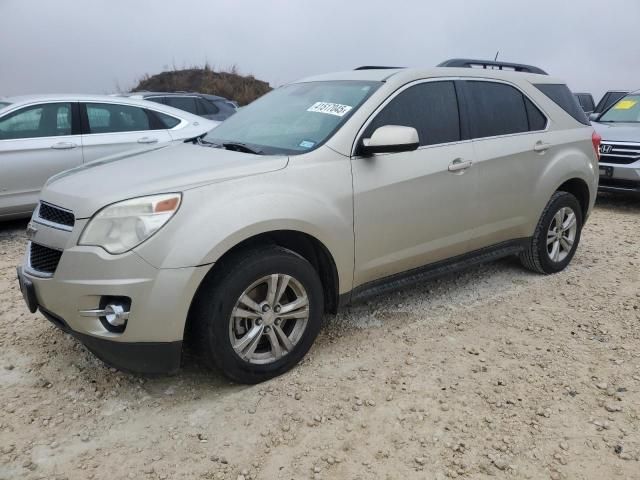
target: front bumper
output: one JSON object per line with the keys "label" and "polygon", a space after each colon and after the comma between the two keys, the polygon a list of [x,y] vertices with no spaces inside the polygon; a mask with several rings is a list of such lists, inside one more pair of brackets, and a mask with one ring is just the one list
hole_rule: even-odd
{"label": "front bumper", "polygon": [[599,191],[604,192],[619,192],[640,194],[640,160],[631,164],[616,164],[601,162],[599,165],[600,170],[599,187]]}
{"label": "front bumper", "polygon": [[[105,362],[122,370],[141,373],[171,373],[179,369],[184,330],[191,302],[199,285],[209,269],[210,265],[172,269],[156,269],[133,252],[121,255],[111,255],[97,247],[73,246],[64,250],[54,274],[49,276],[40,276],[30,266],[28,253],[18,274],[21,279],[21,289],[31,311],[37,309],[56,326],[80,340],[85,346]],[[127,297],[131,299],[129,317],[124,331],[120,333],[109,331],[100,319],[83,316],[80,311],[99,309],[101,300],[107,297]]]}
{"label": "front bumper", "polygon": [[182,349],[182,341],[166,342],[117,342],[85,334],[72,330],[63,319],[41,307],[40,312],[52,323],[66,333],[70,334],[82,343],[97,357],[107,364],[123,371],[144,374],[171,374],[177,372],[180,368]]}

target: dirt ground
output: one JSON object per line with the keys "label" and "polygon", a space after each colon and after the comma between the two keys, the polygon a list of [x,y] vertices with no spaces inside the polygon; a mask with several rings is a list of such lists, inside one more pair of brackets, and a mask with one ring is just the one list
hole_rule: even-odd
{"label": "dirt ground", "polygon": [[235,385],[199,366],[195,358],[187,358],[177,377],[141,378],[109,369],[68,336],[25,308],[15,280],[15,267],[23,254],[25,221],[0,224],[0,479],[303,479],[494,478],[553,479],[640,479],[640,200],[603,196],[585,229],[576,258],[566,271],[548,278],[526,272],[511,258],[360,304],[327,319],[326,326],[304,362],[287,375],[257,386]]}

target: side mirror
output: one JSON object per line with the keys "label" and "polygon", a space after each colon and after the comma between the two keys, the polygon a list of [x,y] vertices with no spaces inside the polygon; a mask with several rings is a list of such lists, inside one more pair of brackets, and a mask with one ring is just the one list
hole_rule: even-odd
{"label": "side mirror", "polygon": [[590,121],[598,121],[601,115],[598,113],[591,113],[588,118],[589,118]]}
{"label": "side mirror", "polygon": [[392,125],[387,125],[378,128],[374,131],[371,137],[363,139],[360,148],[360,154],[364,156],[369,156],[376,153],[393,153],[411,151],[416,150],[419,145],[419,137],[415,128],[411,127]]}

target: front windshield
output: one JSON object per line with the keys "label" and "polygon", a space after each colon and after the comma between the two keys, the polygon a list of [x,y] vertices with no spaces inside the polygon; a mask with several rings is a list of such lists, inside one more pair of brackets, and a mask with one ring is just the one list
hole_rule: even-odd
{"label": "front windshield", "polygon": [[635,95],[628,95],[620,100],[607,111],[602,116],[598,121],[603,122],[627,122],[636,123],[640,122],[640,94]]}
{"label": "front windshield", "polygon": [[325,142],[363,103],[380,85],[380,82],[346,81],[321,81],[315,82],[293,84],[279,88],[273,91],[240,110],[206,135],[204,141],[219,145],[232,144],[244,145],[260,153],[271,154],[300,154],[311,150]]}

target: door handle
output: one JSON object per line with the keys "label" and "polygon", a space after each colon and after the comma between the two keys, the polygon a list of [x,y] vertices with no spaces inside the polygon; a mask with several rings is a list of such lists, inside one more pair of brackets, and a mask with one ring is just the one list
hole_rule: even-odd
{"label": "door handle", "polygon": [[78,145],[72,142],[60,142],[51,146],[52,149],[58,149],[62,150],[67,149],[72,149],[77,147]]}
{"label": "door handle", "polygon": [[543,142],[541,141],[537,141],[532,149],[536,152],[542,153],[545,152],[552,147],[552,144]]}
{"label": "door handle", "polygon": [[462,171],[467,169],[473,165],[473,162],[469,160],[470,161],[463,161],[460,159],[455,159],[450,165],[449,163],[448,170],[451,172]]}
{"label": "door handle", "polygon": [[137,142],[143,144],[151,144],[159,142],[157,138],[147,137],[143,137],[139,139],[138,138]]}

